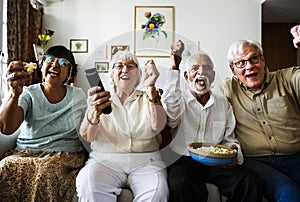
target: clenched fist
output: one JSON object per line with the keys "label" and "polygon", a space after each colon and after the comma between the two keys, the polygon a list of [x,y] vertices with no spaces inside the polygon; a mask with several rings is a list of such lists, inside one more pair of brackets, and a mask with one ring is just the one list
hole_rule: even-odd
{"label": "clenched fist", "polygon": [[291,33],[293,36],[294,37],[293,42],[295,47],[298,48],[300,47],[300,25],[296,25],[298,26],[294,26],[291,30]]}
{"label": "clenched fist", "polygon": [[156,81],[158,78],[160,74],[157,69],[155,64],[153,60],[149,60],[145,63],[144,78],[144,85],[147,86],[153,85],[154,86]]}

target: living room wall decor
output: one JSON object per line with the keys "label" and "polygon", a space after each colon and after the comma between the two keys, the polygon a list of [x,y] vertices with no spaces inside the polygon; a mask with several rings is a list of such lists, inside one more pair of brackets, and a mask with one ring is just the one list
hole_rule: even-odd
{"label": "living room wall decor", "polygon": [[174,43],[174,6],[135,6],[134,11],[134,54],[138,57],[169,57],[170,46]]}
{"label": "living room wall decor", "polygon": [[88,51],[88,40],[86,39],[71,39],[70,42],[70,50],[74,53],[87,53]]}
{"label": "living room wall decor", "polygon": [[112,58],[117,52],[121,50],[123,51],[127,50],[125,51],[130,51],[130,46],[128,45],[112,45],[111,48],[111,60]]}

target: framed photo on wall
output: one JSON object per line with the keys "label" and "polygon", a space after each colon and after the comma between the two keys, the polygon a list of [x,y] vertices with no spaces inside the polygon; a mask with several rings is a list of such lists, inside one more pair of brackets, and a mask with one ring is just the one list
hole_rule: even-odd
{"label": "framed photo on wall", "polygon": [[138,57],[169,57],[170,47],[174,42],[174,6],[135,6],[134,11],[134,54]]}
{"label": "framed photo on wall", "polygon": [[184,50],[182,56],[186,58],[190,56],[195,53],[200,51],[200,41],[195,42],[191,41],[186,41],[188,42],[185,42],[184,46]]}
{"label": "framed photo on wall", "polygon": [[95,67],[98,73],[108,73],[109,69],[109,63],[107,62],[95,62]]}
{"label": "framed photo on wall", "polygon": [[39,62],[43,56],[44,52],[44,49],[42,47],[35,44],[33,44],[33,47],[36,61]]}
{"label": "framed photo on wall", "polygon": [[70,50],[74,53],[87,53],[88,51],[88,40],[86,39],[71,39],[70,42]]}
{"label": "framed photo on wall", "polygon": [[106,45],[102,45],[100,46],[95,46],[94,51],[94,59],[97,60],[105,60],[107,57],[107,50]]}
{"label": "framed photo on wall", "polygon": [[125,50],[130,51],[130,46],[128,45],[112,45],[111,48],[111,60],[112,58],[117,52],[121,50]]}

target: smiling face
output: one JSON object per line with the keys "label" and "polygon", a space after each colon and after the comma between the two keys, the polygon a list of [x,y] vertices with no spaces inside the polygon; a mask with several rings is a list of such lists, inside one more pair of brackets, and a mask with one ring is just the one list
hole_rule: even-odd
{"label": "smiling face", "polygon": [[70,75],[70,71],[71,65],[68,61],[62,58],[57,58],[53,56],[49,55],[47,55],[45,56],[45,60],[43,63],[41,71],[42,71],[42,75],[44,79],[45,83],[52,85],[64,85],[64,84],[69,76]]}
{"label": "smiling face", "polygon": [[138,70],[137,63],[136,65],[132,59],[131,61],[128,57],[124,57],[115,61],[115,63],[113,67],[113,76],[112,76],[114,83],[118,89],[122,91],[122,90],[131,91],[135,88],[139,80],[138,74]]}
{"label": "smiling face", "polygon": [[185,78],[189,84],[190,90],[195,93],[201,95],[203,95],[210,91],[211,83],[214,81],[215,73],[213,70],[213,63],[209,57],[210,56],[204,55],[195,55],[190,58],[189,58],[187,71],[184,74]]}
{"label": "smiling face", "polygon": [[[260,54],[255,47],[247,45],[244,45],[241,52],[240,50],[238,53],[233,54],[233,63],[230,64],[230,67],[234,75],[236,75],[243,84],[247,87],[254,91],[258,90],[263,82],[265,78],[265,61],[263,55],[260,55]],[[242,63],[243,68],[239,67]]]}

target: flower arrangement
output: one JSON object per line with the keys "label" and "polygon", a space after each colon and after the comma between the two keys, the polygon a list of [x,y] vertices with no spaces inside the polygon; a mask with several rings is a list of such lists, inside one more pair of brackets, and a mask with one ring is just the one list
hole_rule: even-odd
{"label": "flower arrangement", "polygon": [[49,29],[44,29],[42,34],[38,34],[39,44],[42,48],[44,48],[49,40],[51,39],[52,35],[54,35],[54,31]]}
{"label": "flower arrangement", "polygon": [[147,22],[146,23],[141,25],[141,28],[146,30],[145,31],[143,35],[143,40],[147,39],[148,38],[153,38],[157,40],[161,32],[162,34],[163,32],[164,37],[167,38],[167,32],[162,29],[164,28],[162,28],[165,23],[165,16],[159,13],[152,14],[151,12],[145,12],[144,16],[147,18]]}

